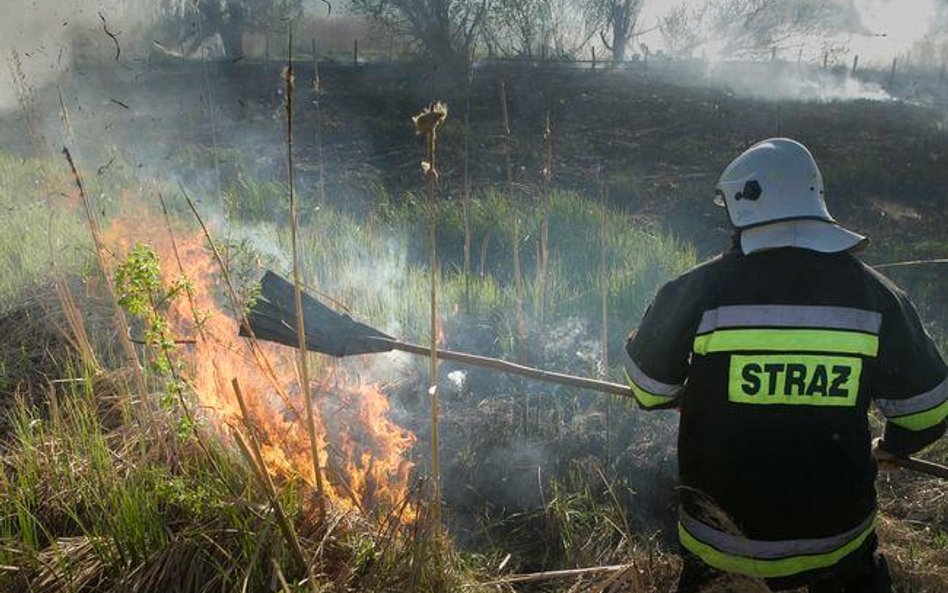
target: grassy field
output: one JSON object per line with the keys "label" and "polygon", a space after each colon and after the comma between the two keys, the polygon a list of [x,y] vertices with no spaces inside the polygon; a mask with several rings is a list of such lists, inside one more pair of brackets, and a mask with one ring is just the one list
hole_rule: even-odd
{"label": "grassy field", "polygon": [[[81,200],[64,162],[0,153],[0,333],[0,407],[4,410],[0,510],[0,590],[52,592],[578,590],[657,592],[670,589],[678,569],[673,553],[675,415],[638,413],[625,401],[444,364],[442,371],[442,489],[448,538],[434,537],[426,503],[431,456],[425,360],[382,355],[341,362],[313,356],[314,390],[327,416],[323,441],[331,508],[322,510],[308,472],[292,352],[266,348],[282,384],[235,337],[237,316],[266,268],[288,275],[291,267],[284,184],[254,146],[227,146],[229,129],[210,134],[193,112],[194,137],[170,158],[174,176],[143,169],[114,150],[85,150],[90,166],[86,190],[107,244],[101,271]],[[465,262],[466,225],[460,181],[463,129],[445,128],[442,185],[436,210],[444,347],[503,357],[561,371],[621,380],[622,346],[657,287],[724,244],[720,215],[703,197],[710,176],[748,137],[780,125],[822,145],[840,211],[877,239],[871,262],[943,256],[941,177],[931,164],[944,156],[946,143],[918,109],[862,103],[784,106],[756,103],[709,91],[651,88],[606,78],[600,95],[583,94],[584,72],[557,81],[544,71],[538,79],[509,74],[515,134],[509,139],[517,170],[513,183],[504,180],[495,83],[501,74],[480,73],[474,90],[470,260]],[[407,87],[395,71],[373,78],[358,70],[329,73],[325,157],[339,168],[326,182],[332,202],[319,204],[314,146],[302,143],[304,278],[310,291],[379,329],[421,344],[429,338],[426,227],[429,211],[403,111],[419,107],[424,87],[450,91],[450,84],[423,79]],[[896,471],[881,478],[883,544],[904,593],[936,593],[948,587],[948,501],[936,481]],[[945,344],[944,276],[922,266],[890,271],[914,295],[936,338]],[[528,103],[531,83],[558,117],[554,182],[547,193],[536,172],[542,165],[536,126],[544,107]],[[518,585],[483,584],[512,573],[631,563],[634,570]],[[248,414],[241,413],[229,384],[200,382],[211,366],[239,377],[253,400]],[[370,459],[383,439],[399,442],[397,470],[380,470]],[[131,329],[123,336],[105,288],[123,268],[118,290]],[[217,261],[183,197],[187,187],[222,257]],[[922,174],[883,165],[899,150],[919,164]],[[864,143],[847,153],[841,139],[862,122]],[[144,371],[129,364],[120,344],[129,337]],[[925,453],[931,460],[948,461],[948,444]],[[273,99],[250,95],[249,106],[274,108]],[[222,274],[226,268],[240,302],[233,303]],[[218,169],[221,195],[203,173]],[[549,241],[545,269],[541,241],[545,227]],[[382,487],[391,482],[404,488],[394,497]],[[914,194],[878,201],[899,188]],[[837,135],[819,127],[835,117]],[[361,414],[375,413],[371,431]],[[359,159],[366,144],[379,151]],[[309,110],[298,125],[313,124]]]}

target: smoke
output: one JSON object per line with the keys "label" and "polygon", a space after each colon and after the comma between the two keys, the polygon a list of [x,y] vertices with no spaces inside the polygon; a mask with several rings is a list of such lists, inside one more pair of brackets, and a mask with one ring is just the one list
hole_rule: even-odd
{"label": "smoke", "polygon": [[[77,53],[87,53],[105,58],[118,56],[121,61],[141,59],[143,33],[154,20],[156,3],[145,0],[79,0],[68,2],[57,0],[8,0],[4,7],[4,18],[0,20],[0,48],[5,64],[11,62],[14,51],[19,55],[23,73],[33,87],[40,87],[68,72]],[[0,76],[0,112],[15,107],[17,99],[17,85],[10,76]]]}
{"label": "smoke", "polygon": [[908,55],[921,43],[930,42],[947,49],[948,36],[944,26],[948,17],[948,2],[941,0],[846,0],[787,2],[764,0],[704,0],[674,4],[647,2],[639,23],[642,35],[636,41],[648,46],[651,52],[664,52],[680,57],[702,57],[712,62],[750,57],[766,59],[774,49],[780,59],[819,63],[828,56],[831,62],[842,54],[859,55],[861,64],[871,67],[886,66],[895,57]]}

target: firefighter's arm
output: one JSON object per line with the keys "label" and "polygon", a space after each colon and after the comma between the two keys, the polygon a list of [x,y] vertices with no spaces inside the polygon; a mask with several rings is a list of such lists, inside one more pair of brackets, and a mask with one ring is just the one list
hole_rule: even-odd
{"label": "firefighter's arm", "polygon": [[631,333],[626,344],[626,377],[640,408],[648,410],[673,408],[678,406],[678,397],[683,389],[687,376],[689,356],[693,339],[695,312],[697,305],[694,295],[680,278],[663,286],[644,316],[637,330]]}
{"label": "firefighter's arm", "polygon": [[876,444],[877,459],[887,453],[899,456],[912,454],[932,444],[945,434],[948,414],[948,370],[934,342],[925,330],[913,305],[904,294],[899,294],[896,306],[884,316],[880,338],[879,367],[873,388],[873,396],[876,406],[886,418],[886,422],[883,439]]}

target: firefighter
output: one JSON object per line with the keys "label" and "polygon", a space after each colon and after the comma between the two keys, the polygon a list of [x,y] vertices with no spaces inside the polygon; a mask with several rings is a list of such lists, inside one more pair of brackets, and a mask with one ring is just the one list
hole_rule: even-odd
{"label": "firefighter", "polygon": [[[948,370],[909,299],[897,286],[853,256],[868,240],[836,224],[825,206],[822,176],[809,150],[797,141],[776,137],[754,145],[726,167],[715,189],[716,201],[723,202],[736,233],[733,249],[663,285],[627,346],[627,374],[637,401],[643,409],[677,408],[680,412],[678,455],[681,487],[678,532],[683,562],[678,593],[737,590],[737,581],[751,579],[778,591],[807,586],[811,593],[888,593],[892,591],[886,560],[877,552],[876,459],[919,451],[944,435],[948,410]],[[867,414],[871,403],[886,419],[883,437],[871,443]]]}

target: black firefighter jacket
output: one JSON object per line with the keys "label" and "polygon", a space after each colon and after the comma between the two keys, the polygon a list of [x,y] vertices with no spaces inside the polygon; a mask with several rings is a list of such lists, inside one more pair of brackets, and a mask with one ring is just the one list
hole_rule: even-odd
{"label": "black firefighter jacket", "polygon": [[871,403],[885,417],[885,449],[898,454],[910,454],[937,440],[945,432],[948,409],[947,368],[907,296],[888,280],[849,254],[824,254],[804,249],[782,248],[745,256],[737,248],[701,265],[663,286],[627,345],[629,379],[639,405],[647,409],[678,407],[681,413],[678,452],[682,496],[678,534],[682,547],[717,569],[768,579],[815,580],[875,545],[876,466],[871,454],[868,415]]}

